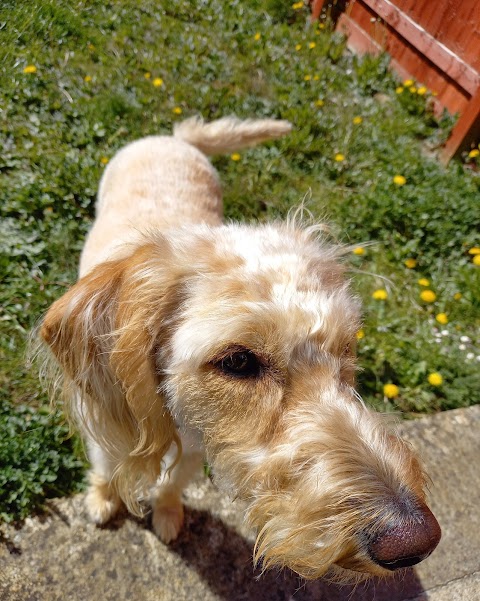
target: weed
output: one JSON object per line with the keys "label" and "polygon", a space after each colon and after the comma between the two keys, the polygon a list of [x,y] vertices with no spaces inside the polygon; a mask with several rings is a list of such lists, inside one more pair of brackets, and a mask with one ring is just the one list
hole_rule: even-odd
{"label": "weed", "polygon": [[[352,245],[372,241],[363,254],[351,254],[351,272],[355,287],[365,302],[365,322],[358,343],[361,391],[367,401],[384,410],[410,413],[435,411],[477,403],[480,386],[478,337],[480,272],[468,250],[479,245],[479,173],[454,161],[447,170],[439,165],[429,150],[447,137],[452,118],[437,119],[429,109],[430,91],[405,90],[388,69],[388,57],[356,57],[345,51],[345,39],[332,32],[328,22],[310,26],[306,9],[274,0],[172,0],[168,2],[123,0],[69,3],[65,0],[33,0],[27,3],[5,0],[0,9],[2,41],[0,48],[0,246],[1,308],[0,369],[2,441],[0,445],[0,511],[5,520],[22,517],[45,496],[73,491],[81,479],[81,455],[60,424],[58,415],[47,417],[48,400],[40,390],[36,374],[25,367],[24,348],[28,333],[47,308],[75,279],[79,252],[93,215],[96,190],[105,162],[128,141],[150,134],[171,132],[174,121],[199,113],[209,120],[225,115],[282,117],[293,121],[296,130],[284,140],[244,152],[237,161],[227,156],[214,159],[224,184],[226,217],[250,221],[282,217],[307,195],[312,213],[333,223],[339,239]],[[419,278],[429,278],[436,300],[429,304],[419,298]],[[386,299],[371,298],[378,288],[386,289]],[[436,315],[446,314],[447,324],[439,324]]]}

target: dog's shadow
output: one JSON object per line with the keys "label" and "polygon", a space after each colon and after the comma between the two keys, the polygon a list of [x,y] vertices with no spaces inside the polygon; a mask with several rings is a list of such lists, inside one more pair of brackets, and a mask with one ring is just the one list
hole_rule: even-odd
{"label": "dog's shadow", "polygon": [[355,585],[338,585],[322,580],[306,582],[289,570],[268,570],[262,574],[253,568],[252,559],[252,545],[232,529],[228,528],[222,521],[205,511],[186,508],[185,525],[178,539],[170,545],[170,549],[181,557],[183,561],[197,572],[202,579],[217,596],[226,601],[356,601],[400,601],[420,595],[424,590],[413,570],[405,570],[400,576],[386,580],[374,579],[365,584]]}

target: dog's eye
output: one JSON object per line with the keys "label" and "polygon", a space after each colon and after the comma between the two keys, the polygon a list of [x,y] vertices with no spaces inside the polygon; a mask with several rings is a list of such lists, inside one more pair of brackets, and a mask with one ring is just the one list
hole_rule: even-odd
{"label": "dog's eye", "polygon": [[239,350],[228,355],[216,364],[221,371],[227,374],[239,377],[257,377],[260,373],[261,369],[261,365],[259,360],[254,353],[248,350]]}

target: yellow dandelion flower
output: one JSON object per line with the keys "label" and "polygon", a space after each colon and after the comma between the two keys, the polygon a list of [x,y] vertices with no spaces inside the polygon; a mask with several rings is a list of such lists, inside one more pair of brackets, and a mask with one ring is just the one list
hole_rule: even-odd
{"label": "yellow dandelion flower", "polygon": [[460,292],[456,292],[453,297],[455,301],[456,299],[457,301],[461,299],[462,298],[462,294]]}
{"label": "yellow dandelion flower", "polygon": [[404,87],[411,87],[414,83],[415,82],[411,79],[408,79],[404,81],[403,84]]}
{"label": "yellow dandelion flower", "polygon": [[318,99],[315,103],[316,106],[319,107],[323,107],[325,103],[324,100],[320,99]]}
{"label": "yellow dandelion flower", "polygon": [[312,41],[311,43],[310,41],[309,45],[308,43],[309,49],[314,49],[316,47],[316,43]]}
{"label": "yellow dandelion flower", "polygon": [[427,88],[424,86],[420,86],[417,90],[417,94],[420,95],[425,95],[427,92]]}
{"label": "yellow dandelion flower", "polygon": [[372,294],[372,298],[376,300],[385,300],[388,298],[388,294],[386,290],[384,289],[376,289]]}
{"label": "yellow dandelion flower", "polygon": [[423,290],[420,294],[420,296],[421,300],[427,303],[434,303],[437,297],[435,293],[431,290]]}
{"label": "yellow dandelion flower", "polygon": [[88,50],[92,51],[95,50],[95,46],[91,43],[90,42],[87,46]]}
{"label": "yellow dandelion flower", "polygon": [[181,107],[177,106],[172,109],[172,112],[177,115],[181,115],[183,111]]}
{"label": "yellow dandelion flower", "polygon": [[146,79],[150,79],[151,77],[151,73],[149,72],[145,72],[144,74],[144,78]]}
{"label": "yellow dandelion flower", "polygon": [[402,86],[398,86],[395,90],[396,94],[402,94],[404,90],[404,87]]}
{"label": "yellow dandelion flower", "polygon": [[361,329],[357,331],[356,336],[357,340],[360,340],[364,338],[365,337],[365,333],[363,329]]}
{"label": "yellow dandelion flower", "polygon": [[386,397],[390,399],[397,397],[399,394],[399,388],[397,385],[389,383],[390,384],[385,384],[383,388],[383,392]]}
{"label": "yellow dandelion flower", "polygon": [[362,123],[363,122],[363,118],[361,116],[357,116],[353,118],[353,124],[357,125]]}
{"label": "yellow dandelion flower", "polygon": [[352,250],[353,254],[358,255],[364,255],[365,253],[366,252],[364,247],[359,246],[357,247],[356,247]]}
{"label": "yellow dandelion flower", "polygon": [[233,153],[230,158],[234,161],[239,161],[241,159],[241,155],[238,153]]}
{"label": "yellow dandelion flower", "polygon": [[341,153],[336,153],[334,159],[337,162],[343,162],[345,160],[345,156]]}
{"label": "yellow dandelion flower", "polygon": [[426,278],[420,278],[417,283],[421,286],[427,287],[430,285],[430,281]]}
{"label": "yellow dandelion flower", "polygon": [[443,325],[446,325],[449,321],[448,317],[446,313],[440,313],[436,315],[436,321]]}
{"label": "yellow dandelion flower", "polygon": [[109,162],[109,158],[105,156],[102,156],[100,159],[101,164],[105,165]]}
{"label": "yellow dandelion flower", "polygon": [[469,158],[475,158],[479,156],[480,154],[480,150],[478,149],[473,149],[469,152],[468,157]]}
{"label": "yellow dandelion flower", "polygon": [[163,79],[159,77],[157,77],[153,79],[152,83],[154,87],[159,87],[163,86]]}
{"label": "yellow dandelion flower", "polygon": [[409,86],[409,91],[413,94],[417,93],[417,88],[415,86],[411,86],[410,88]]}
{"label": "yellow dandelion flower", "polygon": [[318,81],[320,79],[319,75],[314,75],[313,78],[314,81]]}
{"label": "yellow dandelion flower", "polygon": [[428,375],[428,382],[433,386],[437,386],[435,387],[441,386],[443,382],[443,378],[441,374],[437,372],[433,372]]}
{"label": "yellow dandelion flower", "polygon": [[84,81],[87,82],[87,83],[92,81],[92,77],[90,75],[86,75],[84,78]]}
{"label": "yellow dandelion flower", "polygon": [[398,186],[402,186],[406,184],[406,178],[402,175],[401,175],[398,174],[393,177],[393,183]]}
{"label": "yellow dandelion flower", "polygon": [[300,1],[293,4],[292,5],[292,9],[294,10],[298,10],[304,7],[303,1]]}
{"label": "yellow dandelion flower", "polygon": [[474,255],[472,261],[474,265],[479,266],[480,266],[480,255]]}
{"label": "yellow dandelion flower", "polygon": [[321,30],[325,29],[325,25],[324,23],[320,23],[318,27]]}
{"label": "yellow dandelion flower", "polygon": [[27,65],[23,70],[24,73],[27,74],[33,74],[37,72],[37,67],[33,65]]}
{"label": "yellow dandelion flower", "polygon": [[305,75],[304,77],[304,81],[310,81],[311,79],[311,75]]}
{"label": "yellow dandelion flower", "polygon": [[256,32],[254,36],[254,40],[257,41],[259,41],[261,38],[261,34],[258,32]]}
{"label": "yellow dandelion flower", "polygon": [[409,258],[404,261],[405,266],[409,269],[414,269],[417,265],[417,260],[413,258]]}
{"label": "yellow dandelion flower", "polygon": [[298,51],[302,49],[302,45],[300,44],[296,44],[295,46],[295,50]]}
{"label": "yellow dandelion flower", "polygon": [[472,255],[476,255],[480,254],[480,248],[478,247],[471,247],[473,248],[469,249],[468,253]]}

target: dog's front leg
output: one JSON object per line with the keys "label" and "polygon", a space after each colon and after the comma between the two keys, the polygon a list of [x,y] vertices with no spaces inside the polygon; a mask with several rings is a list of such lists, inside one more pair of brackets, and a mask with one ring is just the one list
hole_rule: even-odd
{"label": "dog's front leg", "polygon": [[109,457],[105,451],[93,441],[89,440],[88,445],[89,456],[92,466],[89,475],[89,486],[86,498],[86,505],[89,518],[95,523],[99,525],[105,524],[117,514],[123,505],[122,501],[114,484],[113,480],[116,463],[113,459]]}
{"label": "dog's front leg", "polygon": [[[176,539],[183,525],[184,515],[182,500],[182,492],[192,479],[201,472],[204,460],[204,450],[199,434],[195,430],[187,428],[181,431],[180,435],[182,446],[182,454],[175,466],[171,470],[166,469],[152,489],[150,500],[152,508],[152,526],[155,533],[163,543],[167,543]],[[164,458],[164,464],[166,468],[172,465],[176,454],[176,448],[172,445]]]}

